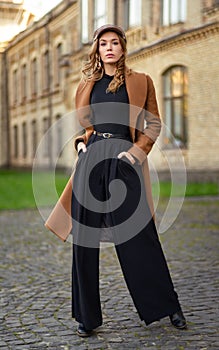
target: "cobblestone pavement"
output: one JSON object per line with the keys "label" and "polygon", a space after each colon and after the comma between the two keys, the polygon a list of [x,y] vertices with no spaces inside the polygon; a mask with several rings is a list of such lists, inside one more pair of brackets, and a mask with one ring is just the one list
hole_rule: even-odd
{"label": "cobblestone pavement", "polygon": [[[177,220],[168,231],[160,236],[176,289],[189,325],[188,330],[177,330],[171,325],[168,317],[147,326],[140,321],[127,291],[113,247],[101,249],[101,297],[104,323],[91,338],[81,339],[75,334],[76,324],[71,318],[71,244],[62,242],[44,228],[42,219],[37,210],[17,211],[5,211],[0,214],[0,349],[24,350],[29,349],[56,349],[63,350],[76,349],[80,350],[91,349],[131,349],[135,350],[140,349],[180,349],[219,349],[218,277],[219,231],[219,198],[201,198],[199,199],[187,199]],[[158,221],[164,209],[163,205],[159,205],[158,212]]]}

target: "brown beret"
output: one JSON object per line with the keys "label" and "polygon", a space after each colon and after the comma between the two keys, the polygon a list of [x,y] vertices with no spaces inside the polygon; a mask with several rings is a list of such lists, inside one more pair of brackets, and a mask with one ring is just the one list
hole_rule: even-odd
{"label": "brown beret", "polygon": [[119,26],[112,24],[106,24],[95,30],[93,37],[93,41],[97,40],[100,36],[101,35],[106,32],[111,31],[115,32],[119,35],[126,41],[126,36],[124,30]]}

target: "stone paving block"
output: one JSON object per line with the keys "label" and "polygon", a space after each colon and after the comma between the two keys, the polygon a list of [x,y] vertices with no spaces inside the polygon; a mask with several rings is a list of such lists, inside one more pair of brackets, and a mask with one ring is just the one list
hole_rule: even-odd
{"label": "stone paving block", "polygon": [[[163,319],[149,326],[140,321],[125,284],[115,251],[113,247],[101,247],[100,276],[100,289],[104,324],[96,330],[96,334],[88,339],[81,339],[75,334],[76,322],[71,319],[71,261],[72,249],[71,244],[61,242],[52,234],[43,228],[43,222],[36,210],[24,211],[10,211],[0,212],[0,277],[0,301],[1,305],[0,316],[0,349],[18,350],[34,349],[43,350],[90,350],[113,349],[126,350],[150,349],[173,350],[207,350],[219,348],[218,334],[219,324],[215,307],[218,299],[218,277],[219,225],[218,218],[219,198],[212,200],[195,201],[186,199],[182,209],[176,221],[169,230],[160,236],[172,277],[187,319],[189,327],[187,331],[178,331],[172,327],[168,318]],[[158,209],[158,218],[165,208],[165,202]]]}

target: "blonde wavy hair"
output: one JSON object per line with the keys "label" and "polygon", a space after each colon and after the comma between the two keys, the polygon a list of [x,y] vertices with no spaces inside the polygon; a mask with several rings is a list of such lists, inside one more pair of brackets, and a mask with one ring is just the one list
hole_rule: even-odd
{"label": "blonde wavy hair", "polygon": [[[102,61],[99,54],[99,39],[95,40],[88,55],[88,60],[84,65],[82,72],[84,76],[85,80],[92,81],[90,80],[96,81],[100,80],[103,76],[104,72],[104,69]],[[116,71],[113,79],[108,86],[107,90],[105,91],[115,93],[124,82],[125,80],[125,63],[127,52],[126,43],[124,39],[118,35],[118,37],[124,53],[123,54],[116,64]]]}

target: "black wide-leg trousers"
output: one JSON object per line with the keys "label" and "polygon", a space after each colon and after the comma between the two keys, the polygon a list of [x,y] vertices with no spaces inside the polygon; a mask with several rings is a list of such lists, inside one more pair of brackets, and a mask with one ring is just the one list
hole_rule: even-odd
{"label": "black wide-leg trousers", "polygon": [[[115,246],[116,251],[123,273],[128,288],[134,304],[138,312],[140,319],[145,321],[146,325],[164,317],[172,314],[180,310],[180,306],[177,295],[174,289],[165,258],[158,238],[156,232],[153,220],[151,220],[146,227],[136,236],[124,243]],[[72,277],[73,281],[72,292],[72,316],[79,322],[83,323],[87,329],[94,329],[102,324],[102,318],[100,297],[99,290],[99,248],[90,248],[73,244],[73,260]]]}
{"label": "black wide-leg trousers", "polygon": [[[144,181],[140,165],[133,166],[128,162],[117,158],[118,153],[131,147],[124,141],[120,140],[118,145],[115,141],[108,140],[100,142],[92,138],[86,153],[80,155],[74,178],[72,202],[73,236],[72,292],[72,316],[79,322],[83,323],[87,329],[94,329],[102,324],[102,318],[99,288],[99,243],[101,239],[100,231],[104,225],[111,228],[116,251],[127,286],[140,318],[147,324],[174,313],[180,310],[180,306],[158,236],[156,228],[148,206],[144,185]],[[117,200],[123,198],[120,183],[116,183],[114,190],[109,191],[109,185],[115,180],[121,180],[125,184],[126,192],[125,199],[119,207],[117,207]],[[109,206],[104,208],[95,205],[95,200]],[[94,197],[90,199],[88,191],[91,191]]]}

